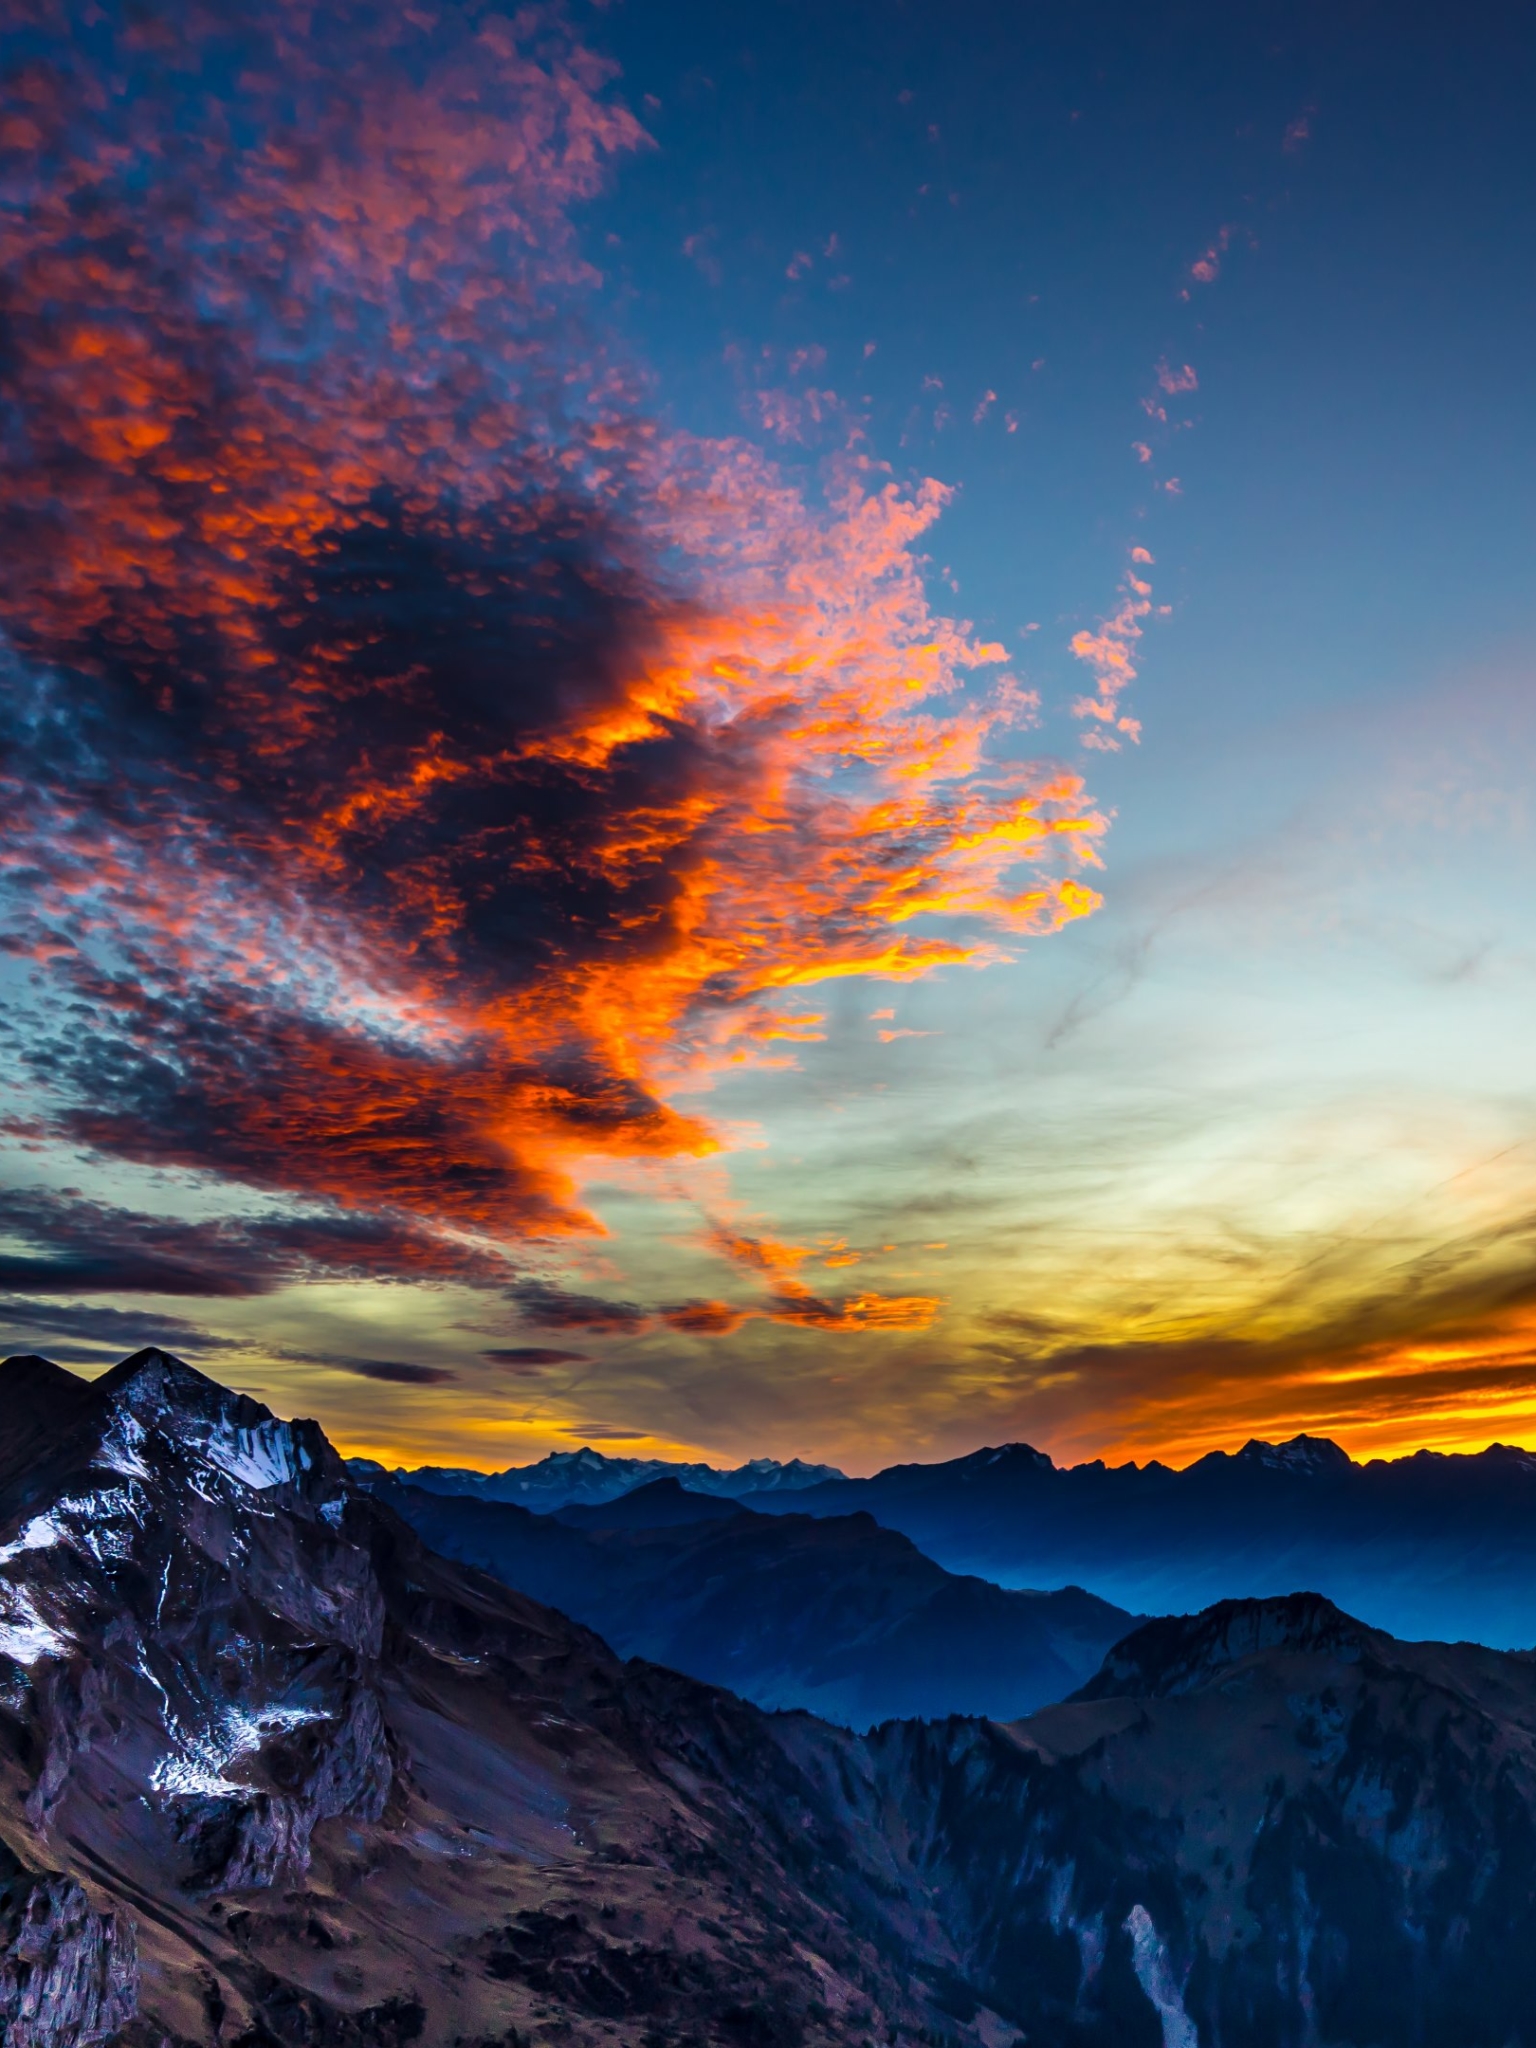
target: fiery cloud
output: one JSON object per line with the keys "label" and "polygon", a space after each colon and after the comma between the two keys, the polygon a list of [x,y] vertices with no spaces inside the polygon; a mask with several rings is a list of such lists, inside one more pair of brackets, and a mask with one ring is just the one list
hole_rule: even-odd
{"label": "fiery cloud", "polygon": [[[550,12],[262,4],[198,13],[39,0],[7,10],[0,165],[1,409],[0,610],[7,751],[3,853],[19,915],[7,943],[30,977],[10,1052],[42,1097],[42,1135],[308,1205],[290,1243],[272,1222],[109,1231],[165,1292],[230,1292],[229,1237],[264,1248],[241,1292],[340,1258],[304,1236],[364,1229],[355,1263],[488,1285],[507,1277],[494,1244],[595,1228],[579,1197],[584,1160],[706,1153],[716,1137],[667,1094],[775,1034],[808,1037],[784,994],[838,975],[915,979],[945,964],[982,964],[1096,906],[1080,875],[1104,827],[1074,776],[994,758],[993,739],[1032,715],[1034,701],[1009,678],[970,688],[1004,653],[929,608],[919,550],[948,493],[846,457],[813,501],[755,448],[660,433],[594,327],[572,215],[618,157],[647,145],[602,66]],[[934,1304],[867,1296],[827,1303],[784,1276],[765,1314],[821,1328],[917,1327]],[[132,1285],[64,1219],[45,1257],[0,1273],[7,1285]],[[699,1301],[656,1312],[678,1329],[727,1329],[743,1311]],[[547,1327],[617,1328],[578,1314],[524,1288],[523,1314]]]}

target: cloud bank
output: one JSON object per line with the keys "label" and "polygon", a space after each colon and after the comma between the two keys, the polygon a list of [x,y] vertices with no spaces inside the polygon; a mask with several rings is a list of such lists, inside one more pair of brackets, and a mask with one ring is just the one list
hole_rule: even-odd
{"label": "cloud bank", "polygon": [[[704,442],[664,427],[605,338],[575,219],[617,162],[648,145],[606,70],[554,11],[259,4],[205,11],[36,1],[6,10],[0,148],[0,668],[11,971],[4,1053],[31,1095],[25,1140],[194,1175],[240,1214],[185,1226],[34,1189],[0,1285],[243,1294],[322,1272],[507,1284],[506,1247],[596,1229],[580,1193],[590,1161],[702,1155],[718,1137],[673,1098],[724,1063],[762,1058],[787,993],[837,976],[919,977],[941,966],[984,963],[1096,906],[1083,874],[1104,826],[1073,775],[1000,756],[995,742],[1034,711],[995,647],[929,607],[920,548],[948,493],[846,453],[811,491],[746,442]],[[765,1313],[818,1328],[912,1327],[910,1302],[824,1301],[781,1274]],[[738,1312],[705,1300],[651,1313],[695,1334],[729,1330]],[[541,1328],[610,1328],[580,1314],[524,1287],[522,1313]]]}

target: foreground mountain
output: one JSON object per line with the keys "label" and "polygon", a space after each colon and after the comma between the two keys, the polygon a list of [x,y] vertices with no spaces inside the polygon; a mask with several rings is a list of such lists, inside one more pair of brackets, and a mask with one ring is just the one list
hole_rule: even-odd
{"label": "foreground mountain", "polygon": [[705,1464],[606,1456],[586,1446],[572,1452],[553,1453],[537,1463],[487,1474],[466,1468],[432,1467],[387,1469],[375,1460],[349,1460],[350,1470],[371,1485],[385,1479],[432,1493],[517,1504],[545,1514],[571,1504],[599,1505],[662,1478],[673,1478],[693,1493],[732,1498],[755,1494],[792,1493],[807,1487],[841,1480],[845,1476],[835,1467],[793,1460],[786,1464],[760,1457],[734,1469],[718,1469]]}
{"label": "foreground mountain", "polygon": [[774,1716],[647,1664],[622,1665],[586,1630],[425,1548],[385,1505],[358,1492],[313,1424],[289,1424],[153,1351],[88,1386],[37,1360],[0,1367],[0,2023],[6,2048],[125,2047],[502,2048],[609,2042],[648,2048],[808,2048],[951,2043],[987,2048],[1536,2048],[1528,1930],[1536,1882],[1536,1660],[1478,1649],[1395,1643],[1314,1596],[1233,1603],[1133,1632],[1078,1697],[1020,1722],[891,1723],[860,1739],[799,1713]]}
{"label": "foreground mountain", "polygon": [[963,1713],[1012,1718],[1072,1691],[1097,1670],[1107,1650],[1137,1624],[1135,1617],[1075,1587],[1051,1593],[1005,1591],[978,1578],[953,1576],[868,1516],[772,1518],[716,1498],[691,1494],[668,1477],[603,1506],[567,1508],[553,1518],[517,1508],[385,1485],[376,1490],[439,1553],[472,1565],[591,1626],[623,1655],[637,1655],[738,1692],[764,1708],[803,1707],[854,1728],[897,1717]]}
{"label": "foreground mountain", "polygon": [[1429,1453],[1360,1465],[1327,1440],[1300,1437],[1282,1445],[1252,1441],[1236,1454],[1213,1453],[1181,1472],[1159,1464],[1109,1468],[1099,1461],[1065,1469],[1025,1444],[986,1450],[944,1464],[895,1466],[869,1479],[826,1482],[781,1503],[771,1494],[745,1498],[758,1511],[845,1515],[862,1510],[904,1534],[950,1571],[977,1573],[1006,1585],[1081,1583],[1120,1605],[1144,1612],[1187,1612],[1229,1595],[1270,1596],[1308,1585],[1397,1635],[1475,1640],[1508,1649],[1536,1643],[1536,1455],[1499,1445],[1472,1457]]}
{"label": "foreground mountain", "polygon": [[863,1763],[833,1731],[816,1728],[803,1761],[756,1710],[660,1671],[623,1665],[593,1636],[529,1600],[430,1555],[394,1516],[356,1490],[315,1424],[285,1424],[162,1353],[132,1357],[91,1387],[35,1358],[0,1367],[0,1831],[13,1861],[0,1922],[0,2025],[7,2048],[71,2048],[138,2022],[147,2039],[350,2047],[613,2039],[614,2021],[642,2023],[656,2041],[710,2040],[749,2047],[915,2038],[936,2016],[914,1964],[941,1976],[957,1958],[936,1924],[907,1943],[892,1910],[913,1888],[884,1844],[845,1841],[839,1782]]}

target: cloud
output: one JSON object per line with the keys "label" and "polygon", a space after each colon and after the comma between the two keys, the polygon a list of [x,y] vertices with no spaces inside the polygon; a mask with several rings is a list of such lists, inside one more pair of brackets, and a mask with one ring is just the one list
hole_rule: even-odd
{"label": "cloud", "polygon": [[587,1354],[545,1347],[529,1346],[483,1348],[478,1355],[486,1362],[507,1367],[517,1372],[535,1373],[541,1369],[567,1363],[586,1362]]}
{"label": "cloud", "polygon": [[1157,384],[1162,391],[1171,395],[1192,392],[1198,388],[1198,378],[1193,368],[1187,364],[1175,369],[1164,359],[1158,363],[1156,370]]}
{"label": "cloud", "polygon": [[361,1358],[338,1354],[308,1354],[305,1361],[322,1364],[336,1370],[382,1383],[413,1386],[435,1386],[454,1382],[459,1376],[454,1370],[413,1363]]}
{"label": "cloud", "polygon": [[1034,699],[1000,671],[1005,651],[929,607],[920,548],[950,494],[934,481],[905,488],[858,454],[841,456],[810,495],[751,446],[663,431],[596,323],[571,213],[646,136],[558,17],[341,1],[317,13],[282,0],[198,18],[151,4],[105,7],[87,38],[46,17],[0,45],[0,66],[25,79],[27,145],[0,156],[0,277],[8,318],[0,381],[0,706],[6,744],[0,850],[27,914],[5,941],[28,980],[5,1025],[44,1136],[109,1157],[189,1170],[237,1207],[254,1188],[317,1212],[309,1244],[246,1220],[57,1246],[0,1283],[245,1293],[323,1269],[484,1279],[490,1243],[596,1229],[579,1191],[589,1161],[700,1155],[719,1139],[668,1092],[731,1059],[775,992],[849,974],[902,980],[991,959],[1096,907],[1080,875],[1105,827],[1077,778],[996,753],[995,740],[1034,717]]}
{"label": "cloud", "polygon": [[889,1296],[866,1290],[836,1301],[817,1295],[795,1276],[800,1265],[814,1255],[811,1248],[784,1244],[768,1237],[739,1233],[718,1225],[705,1240],[708,1246],[747,1271],[766,1277],[771,1294],[767,1304],[747,1308],[741,1314],[775,1323],[832,1332],[913,1331],[929,1328],[943,1305],[942,1298],[930,1296]]}
{"label": "cloud", "polygon": [[554,1282],[530,1279],[514,1283],[506,1292],[517,1305],[523,1320],[539,1327],[555,1329],[584,1329],[600,1334],[622,1334],[643,1329],[651,1321],[650,1312],[634,1302],[609,1300],[601,1297],[568,1292]]}
{"label": "cloud", "polygon": [[185,1353],[237,1348],[239,1340],[211,1333],[180,1317],[163,1313],[148,1314],[82,1303],[65,1304],[31,1301],[12,1296],[0,1298],[0,1328],[25,1335],[62,1335],[109,1347],[122,1356],[153,1345]]}
{"label": "cloud", "polygon": [[[1189,277],[1195,284],[1212,284],[1220,274],[1223,260],[1231,244],[1236,229],[1231,224],[1224,224],[1202,254],[1190,265]],[[1195,388],[1191,386],[1166,385],[1165,389]]]}
{"label": "cloud", "polygon": [[1312,136],[1312,120],[1316,108],[1306,107],[1286,127],[1282,142],[1283,152],[1294,155],[1303,149]]}
{"label": "cloud", "polygon": [[729,1337],[751,1320],[843,1333],[922,1329],[929,1326],[944,1303],[936,1296],[888,1296],[868,1290],[836,1301],[816,1295],[796,1277],[797,1268],[813,1254],[810,1248],[786,1245],[772,1239],[716,1226],[702,1240],[704,1247],[768,1283],[767,1299],[741,1304],[714,1299],[695,1299],[649,1308],[635,1302],[569,1292],[554,1281],[527,1279],[506,1290],[526,1322],[542,1328],[581,1330],[608,1336],[638,1335],[661,1328],[699,1338]]}
{"label": "cloud", "polygon": [[214,1298],[256,1296],[297,1280],[418,1278],[482,1286],[506,1284],[507,1263],[496,1254],[458,1243],[408,1217],[331,1212],[223,1216],[203,1222],[157,1217],[91,1200],[75,1190],[25,1187],[0,1191],[0,1232],[34,1249],[0,1252],[0,1286],[39,1292],[102,1292]]}
{"label": "cloud", "polygon": [[1176,1336],[1084,1341],[1068,1322],[1029,1311],[991,1313],[982,1348],[1006,1367],[1014,1388],[1008,1426],[1069,1454],[1080,1447],[1111,1459],[1154,1455],[1178,1464],[1251,1435],[1272,1439],[1305,1433],[1334,1436],[1357,1456],[1402,1454],[1424,1446],[1477,1449],[1494,1440],[1531,1440],[1536,1403],[1536,1215],[1522,1214],[1398,1261],[1387,1271],[1351,1269],[1361,1248],[1342,1238],[1318,1259],[1283,1275],[1244,1317],[1249,1329],[1237,1334],[1219,1317],[1189,1318],[1193,1328]]}
{"label": "cloud", "polygon": [[1143,634],[1143,621],[1152,611],[1152,585],[1137,570],[1152,561],[1144,547],[1132,550],[1131,565],[1123,578],[1117,608],[1093,631],[1079,630],[1069,643],[1072,654],[1092,671],[1096,679],[1096,693],[1077,698],[1072,705],[1074,717],[1094,721],[1082,738],[1085,745],[1105,751],[1119,751],[1122,735],[1134,742],[1140,741],[1140,721],[1121,712],[1120,698],[1138,676],[1133,653]]}
{"label": "cloud", "polygon": [[661,1309],[657,1314],[664,1325],[681,1334],[711,1337],[732,1335],[748,1320],[751,1312],[719,1300],[693,1299]]}

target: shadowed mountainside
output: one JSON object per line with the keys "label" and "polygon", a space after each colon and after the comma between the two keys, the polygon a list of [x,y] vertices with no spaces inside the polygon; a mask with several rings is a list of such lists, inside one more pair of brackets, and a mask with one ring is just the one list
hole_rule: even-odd
{"label": "shadowed mountainside", "polygon": [[1536,2048],[1527,1936],[1536,1880],[1536,1659],[1480,1649],[1394,1642],[1313,1595],[1228,1603],[1132,1633],[1078,1696],[1021,1721],[890,1722],[861,1739],[800,1713],[772,1715],[654,1665],[621,1662],[591,1633],[476,1572],[433,1556],[389,1508],[355,1488],[314,1424],[285,1424],[159,1352],[143,1352],[90,1387],[37,1359],[0,1368],[0,2007],[7,2047],[405,2048],[635,2043],[637,2048],[864,2048],[864,2043],[1093,2048]]}
{"label": "shadowed mountainside", "polygon": [[478,1568],[593,1627],[623,1655],[638,1655],[740,1693],[765,1708],[801,1707],[856,1728],[889,1718],[967,1713],[1010,1719],[1070,1692],[1097,1669],[1106,1651],[1137,1623],[1135,1617],[1075,1587],[1052,1593],[1005,1591],[980,1579],[949,1574],[869,1516],[769,1518],[661,1479],[602,1507],[568,1507],[555,1516],[391,1486],[376,1490],[435,1551]]}

